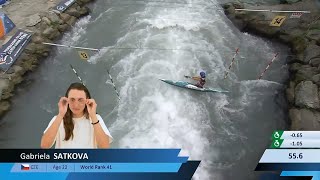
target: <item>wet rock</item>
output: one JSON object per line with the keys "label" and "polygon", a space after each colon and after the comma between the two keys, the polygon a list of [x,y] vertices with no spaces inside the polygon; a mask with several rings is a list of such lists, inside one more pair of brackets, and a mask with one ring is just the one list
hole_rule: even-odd
{"label": "wet rock", "polygon": [[320,86],[320,74],[318,74],[312,77],[312,81],[319,86]]}
{"label": "wet rock", "polygon": [[44,30],[42,34],[43,34],[43,36],[51,40],[52,40],[60,36],[60,33],[58,29],[50,27],[48,27],[48,28]]}
{"label": "wet rock", "polygon": [[279,29],[276,27],[270,27],[269,24],[270,22],[263,21],[259,21],[259,19],[255,20],[253,20],[249,22],[248,23],[248,28],[252,29],[256,32],[270,38],[274,38],[279,32]]}
{"label": "wet rock", "polygon": [[318,43],[320,43],[320,30],[316,29],[313,29],[309,31],[306,36],[309,40],[314,40]]}
{"label": "wet rock", "polygon": [[65,22],[66,22],[72,17],[70,15],[65,13],[61,13],[60,16],[61,19]]}
{"label": "wet rock", "polygon": [[0,104],[0,116],[1,118],[4,114],[4,112],[8,111],[10,107],[10,103],[7,101],[1,101]]}
{"label": "wet rock", "polygon": [[224,10],[225,8],[225,13],[228,17],[233,23],[236,27],[242,31],[243,30],[246,28],[247,24],[248,23],[244,22],[244,16],[240,13],[235,11],[235,7],[232,3],[228,3],[228,4],[223,5]]}
{"label": "wet rock", "polygon": [[294,37],[291,42],[292,46],[293,49],[292,49],[294,53],[298,54],[303,52],[307,46],[308,42],[308,40],[303,37],[305,36],[296,36],[298,37]]}
{"label": "wet rock", "polygon": [[300,55],[288,55],[286,59],[286,63],[291,64],[298,63],[303,64],[304,63],[302,59],[303,59],[303,54],[302,56]]}
{"label": "wet rock", "polygon": [[[283,29],[280,31],[279,39],[283,41],[283,42],[290,43],[296,38],[303,37],[305,32],[303,30],[299,29],[297,29],[295,24],[291,23],[291,25],[287,25],[286,27],[288,27]],[[290,27],[287,26],[292,26]]]}
{"label": "wet rock", "polygon": [[313,66],[317,66],[320,65],[320,46],[314,45],[312,44],[306,47],[308,48],[305,49],[304,56],[304,62],[309,63]]}
{"label": "wet rock", "polygon": [[302,64],[298,63],[294,63],[290,65],[289,71],[292,73],[294,73],[298,71],[302,66]]}
{"label": "wet rock", "polygon": [[318,88],[317,85],[313,84],[312,81],[302,81],[296,86],[295,91],[295,104],[297,107],[306,108],[318,109],[320,108],[318,92]]}
{"label": "wet rock", "polygon": [[71,27],[67,24],[61,24],[63,25],[59,25],[58,28],[58,29],[61,33],[66,31]]}
{"label": "wet rock", "polygon": [[298,66],[298,70],[294,76],[294,81],[297,83],[301,82],[299,81],[311,80],[314,75],[318,74],[318,68],[309,66],[310,65],[303,65],[299,67]]}
{"label": "wet rock", "polygon": [[67,24],[71,26],[74,25],[77,20],[77,18],[73,16],[71,16],[71,17],[67,23]]}
{"label": "wet rock", "polygon": [[29,43],[25,49],[26,53],[28,53],[28,55],[22,54],[24,55],[20,57],[24,60],[30,59],[29,58],[34,54],[40,56],[42,56],[42,54],[47,53],[50,51],[48,47],[48,46],[42,44],[30,43]]}
{"label": "wet rock", "polygon": [[76,8],[69,8],[65,13],[71,16],[73,16],[77,18],[78,18],[82,15],[81,14]]}
{"label": "wet rock", "polygon": [[314,111],[307,109],[296,109],[294,108],[289,110],[289,117],[291,120],[291,130],[319,130],[320,128],[320,113],[316,111]]}
{"label": "wet rock", "polygon": [[34,70],[34,69],[38,63],[38,59],[34,56],[36,55],[30,55],[28,59],[24,59],[20,64],[20,65],[23,69],[23,72],[21,73],[25,73],[26,71],[30,71]]}
{"label": "wet rock", "polygon": [[318,65],[318,70],[320,70],[320,56],[319,58],[315,58],[310,61],[314,64],[314,66]]}
{"label": "wet rock", "polygon": [[78,10],[80,14],[80,16],[85,16],[89,14],[90,13],[90,9],[89,8],[85,6],[86,7],[82,7]]}

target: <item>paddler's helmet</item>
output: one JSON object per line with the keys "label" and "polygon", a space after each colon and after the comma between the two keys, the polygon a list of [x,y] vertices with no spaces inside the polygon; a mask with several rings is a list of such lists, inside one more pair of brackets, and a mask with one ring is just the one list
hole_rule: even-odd
{"label": "paddler's helmet", "polygon": [[205,78],[206,77],[206,73],[202,71],[201,73],[200,71],[200,74],[201,78]]}

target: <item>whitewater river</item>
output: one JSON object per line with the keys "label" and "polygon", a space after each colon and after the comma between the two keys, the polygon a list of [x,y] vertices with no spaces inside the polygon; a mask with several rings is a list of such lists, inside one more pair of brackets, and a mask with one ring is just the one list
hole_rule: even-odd
{"label": "whitewater river", "polygon": [[[201,180],[224,179],[256,179],[258,174],[253,171],[265,148],[269,147],[272,130],[286,128],[287,108],[284,96],[284,84],[288,77],[286,62],[287,47],[240,31],[234,27],[221,10],[220,1],[213,0],[193,1],[182,0],[170,1],[114,1],[98,0],[90,6],[92,13],[78,21],[71,31],[65,35],[58,43],[69,45],[97,48],[105,47],[98,53],[86,51],[91,58],[87,61],[80,59],[77,50],[62,48],[53,48],[51,56],[43,61],[36,71],[28,75],[23,85],[18,88],[16,96],[12,100],[12,110],[5,115],[0,124],[0,148],[39,148],[41,135],[51,119],[57,112],[57,104],[60,96],[63,96],[69,84],[78,80],[68,64],[72,64],[87,86],[98,105],[98,112],[103,118],[114,138],[111,148],[182,148],[181,155],[187,155],[193,160],[203,160],[194,177]],[[196,75],[203,69],[208,73],[206,87],[219,88],[229,90],[228,94],[216,93],[202,93],[178,88],[161,82],[159,78],[175,80],[186,80],[183,75]],[[239,48],[239,53],[236,57],[236,62],[227,79],[224,79],[224,74],[228,67],[237,48]],[[278,51],[280,54],[260,81],[256,79]],[[119,102],[108,75],[109,69],[121,98]]]}

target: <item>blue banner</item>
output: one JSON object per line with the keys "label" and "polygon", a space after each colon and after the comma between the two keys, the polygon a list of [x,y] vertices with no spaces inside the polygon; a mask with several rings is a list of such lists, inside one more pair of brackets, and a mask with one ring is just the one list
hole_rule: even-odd
{"label": "blue banner", "polygon": [[0,52],[0,66],[1,70],[5,71],[8,70],[17,59],[27,45],[31,38],[31,34],[22,30],[18,30],[16,34],[5,44],[1,47]]}
{"label": "blue banner", "polygon": [[[17,163],[16,164],[10,163],[0,163],[0,179],[31,179],[35,180],[40,179],[42,180],[59,179],[75,180],[86,179],[119,179],[123,180],[128,179],[132,180],[137,179],[141,180],[148,179],[156,180],[159,179],[191,179],[195,172],[200,162],[198,161],[189,161],[180,165],[176,164],[166,163],[160,164],[162,163],[143,163],[136,167],[132,167],[138,163],[129,164],[131,163],[120,163],[118,167],[122,166],[119,171],[107,172],[100,170],[94,170],[81,172],[81,170],[76,170],[78,163],[50,163],[34,163],[30,164],[24,163],[23,164]],[[57,170],[55,166],[59,166],[64,168]],[[86,165],[95,165],[95,163],[89,163]],[[128,169],[124,169],[125,165]],[[69,168],[72,169],[65,170]],[[129,168],[133,168],[132,170]],[[117,167],[113,168],[116,169]]]}
{"label": "blue banner", "polygon": [[181,163],[14,163],[11,172],[16,173],[22,173],[29,172],[27,173],[50,172],[60,172],[58,173],[65,172],[106,172],[110,173],[119,172],[123,173],[144,172],[144,173],[151,172],[178,172],[181,166]]}
{"label": "blue banner", "polygon": [[51,149],[47,150],[41,149],[0,149],[0,162],[47,162],[45,163],[54,162],[119,162],[137,162],[144,163],[159,162],[166,163],[164,162],[177,163],[183,163],[187,161],[189,157],[179,157],[180,149]]}
{"label": "blue banner", "polygon": [[[188,161],[188,157],[178,157],[180,149],[79,149],[52,149],[48,150],[38,149],[0,149],[0,179],[44,179],[49,180],[50,178],[55,179],[66,179],[70,180],[89,179],[140,179],[138,180],[150,179],[154,180],[161,179],[191,179],[200,163],[200,161]],[[55,160],[55,155],[60,158]],[[76,154],[70,156],[68,154]]]}
{"label": "blue banner", "polygon": [[288,177],[286,176],[293,177],[313,177],[313,180],[319,180],[320,178],[320,171],[284,171],[281,173],[281,177],[282,176]]}

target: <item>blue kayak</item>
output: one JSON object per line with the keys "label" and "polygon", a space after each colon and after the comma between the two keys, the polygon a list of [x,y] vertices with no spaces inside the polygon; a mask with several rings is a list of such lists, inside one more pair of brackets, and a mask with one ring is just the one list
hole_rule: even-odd
{"label": "blue kayak", "polygon": [[183,88],[199,91],[204,92],[215,92],[224,93],[228,93],[229,91],[219,89],[205,88],[200,88],[196,86],[195,85],[188,82],[180,81],[175,81],[163,79],[159,79],[162,81],[171,85],[172,85]]}

